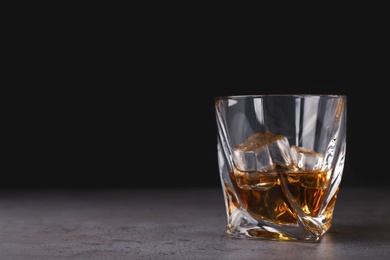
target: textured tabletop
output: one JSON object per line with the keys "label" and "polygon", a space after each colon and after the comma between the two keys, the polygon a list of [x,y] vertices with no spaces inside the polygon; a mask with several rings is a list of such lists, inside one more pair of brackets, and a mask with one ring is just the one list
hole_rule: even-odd
{"label": "textured tabletop", "polygon": [[332,227],[319,242],[314,243],[304,242],[252,240],[234,239],[228,237],[226,233],[226,218],[222,192],[219,188],[156,190],[127,189],[115,190],[4,190],[0,192],[0,259],[181,259],[328,259],[390,259],[390,188],[342,187],[336,205]]}

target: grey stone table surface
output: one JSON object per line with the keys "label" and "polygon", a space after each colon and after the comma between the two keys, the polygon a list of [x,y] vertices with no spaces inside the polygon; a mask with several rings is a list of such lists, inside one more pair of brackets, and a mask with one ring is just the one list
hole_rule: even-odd
{"label": "grey stone table surface", "polygon": [[226,233],[226,218],[222,190],[217,188],[165,189],[150,190],[134,189],[100,190],[0,190],[0,259],[181,259],[352,259],[390,259],[390,187],[369,188],[355,187],[341,187],[333,219],[333,225],[326,235],[318,242],[312,243],[307,242],[251,240],[229,238]]}

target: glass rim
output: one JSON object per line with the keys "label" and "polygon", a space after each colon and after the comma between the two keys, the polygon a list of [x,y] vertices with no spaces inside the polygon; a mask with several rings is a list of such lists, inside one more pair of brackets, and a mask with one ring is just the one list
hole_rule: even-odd
{"label": "glass rim", "polygon": [[216,96],[215,98],[216,100],[229,99],[249,98],[251,97],[254,98],[273,97],[293,97],[298,98],[317,97],[340,98],[346,98],[347,96],[348,95],[340,94],[239,94],[235,95],[226,95]]}

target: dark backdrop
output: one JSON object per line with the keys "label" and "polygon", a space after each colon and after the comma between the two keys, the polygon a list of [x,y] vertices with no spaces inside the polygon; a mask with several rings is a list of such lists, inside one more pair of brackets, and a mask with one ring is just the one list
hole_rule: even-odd
{"label": "dark backdrop", "polygon": [[10,94],[4,95],[5,102],[3,126],[7,131],[4,140],[11,145],[5,148],[3,179],[0,185],[4,188],[150,188],[209,186],[220,186],[216,152],[216,128],[214,112],[214,99],[218,95],[291,93],[304,94],[344,94],[348,99],[347,154],[343,180],[343,185],[384,185],[389,180],[387,147],[389,102],[387,91],[389,85],[388,46],[379,27],[350,26],[347,34],[343,29],[325,34],[340,25],[328,28],[323,25],[316,31],[309,29],[299,34],[291,27],[278,34],[253,35],[238,28],[212,26],[206,23],[160,21],[140,28],[130,23],[106,27],[96,22],[85,29],[78,24],[66,24],[54,29],[45,21],[42,27],[27,28],[21,33],[26,41],[18,41],[14,52],[12,81]]}

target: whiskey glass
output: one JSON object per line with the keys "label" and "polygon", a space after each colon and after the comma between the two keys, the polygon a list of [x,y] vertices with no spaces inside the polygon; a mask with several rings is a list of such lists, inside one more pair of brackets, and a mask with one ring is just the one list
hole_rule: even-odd
{"label": "whiskey glass", "polygon": [[221,96],[215,98],[215,111],[217,127],[217,148],[219,172],[223,193],[227,218],[227,234],[231,237],[238,238],[317,242],[330,229],[342,177],[346,152],[346,133],[347,97],[343,95],[313,94],[278,94],[276,95],[251,95]]}

